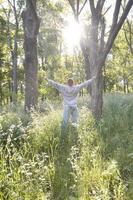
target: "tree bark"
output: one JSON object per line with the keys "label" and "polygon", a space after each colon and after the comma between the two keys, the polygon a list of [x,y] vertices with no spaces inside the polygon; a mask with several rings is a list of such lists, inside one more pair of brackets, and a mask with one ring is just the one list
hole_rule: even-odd
{"label": "tree bark", "polygon": [[90,35],[90,40],[89,42],[90,46],[89,50],[90,66],[90,71],[91,77],[97,74],[97,78],[95,80],[92,84],[91,99],[91,104],[93,115],[94,115],[96,119],[100,119],[100,118],[102,114],[102,108],[103,100],[102,96],[103,92],[103,85],[102,68],[98,73],[99,63],[99,57],[101,53],[102,49],[101,51],[99,51],[98,38],[98,30],[99,20],[97,16],[98,15],[93,15],[92,18],[91,22]]}
{"label": "tree bark", "polygon": [[2,84],[0,80],[0,106],[2,106],[3,96]]}
{"label": "tree bark", "polygon": [[[84,62],[85,76],[86,80],[91,79],[90,64],[88,52],[88,48],[86,44],[86,41],[81,38],[80,42],[80,46],[82,51],[83,59],[84,57]],[[91,96],[91,94],[92,88],[90,84],[87,89]]]}
{"label": "tree bark", "polygon": [[30,108],[36,109],[38,100],[38,80],[37,76],[38,72],[38,68],[37,49],[37,36],[39,31],[40,21],[39,17],[37,16],[36,9],[36,0],[27,0],[26,3],[26,8],[23,12],[22,15],[24,31],[24,41],[25,59],[24,63],[25,75],[25,110],[28,111],[32,109]]}
{"label": "tree bark", "polygon": [[16,31],[14,39],[14,51],[11,53],[13,54],[12,57],[12,65],[13,63],[12,68],[12,78],[13,82],[12,93],[12,100],[14,105],[16,105],[17,101],[17,97],[18,85],[18,80],[17,76],[18,72],[17,74],[18,62],[18,47],[17,40],[18,34],[18,30],[16,27]]}

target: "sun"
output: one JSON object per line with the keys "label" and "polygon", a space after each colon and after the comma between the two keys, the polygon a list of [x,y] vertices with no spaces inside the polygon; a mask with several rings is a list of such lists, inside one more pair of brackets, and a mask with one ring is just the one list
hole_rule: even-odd
{"label": "sun", "polygon": [[65,46],[67,49],[67,53],[73,53],[74,49],[74,48],[79,46],[81,36],[82,28],[80,24],[75,21],[73,17],[69,16],[68,18],[67,16],[66,25],[63,29],[62,32],[63,37],[63,41],[65,45]]}

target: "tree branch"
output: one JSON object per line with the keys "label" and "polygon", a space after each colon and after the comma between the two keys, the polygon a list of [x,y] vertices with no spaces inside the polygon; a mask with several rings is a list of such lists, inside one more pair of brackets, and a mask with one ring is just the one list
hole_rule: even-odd
{"label": "tree branch", "polygon": [[105,24],[106,26],[104,16],[100,21],[101,27],[101,31],[100,40],[99,51],[100,55],[103,54],[104,47],[105,43],[104,41],[105,33]]}
{"label": "tree branch", "polygon": [[101,62],[102,64],[105,60],[109,52],[112,47],[114,41],[124,22],[133,4],[133,1],[131,0],[129,0],[125,8],[121,17],[119,21],[116,25],[112,31],[109,35],[108,40],[106,44],[105,50],[104,51],[104,55],[102,57]]}
{"label": "tree branch", "polygon": [[105,11],[102,15],[102,16],[106,16],[105,15],[111,7],[111,4]]}
{"label": "tree branch", "polygon": [[13,8],[13,5],[11,1],[9,0],[7,0],[11,7]]}
{"label": "tree branch", "polygon": [[16,25],[17,29],[19,25],[18,19],[16,7],[15,0],[13,0],[13,8],[14,14]]}
{"label": "tree branch", "polygon": [[7,11],[3,5],[1,5],[1,6],[6,17],[8,20],[8,16]]}
{"label": "tree branch", "polygon": [[98,0],[96,7],[96,12],[97,10],[98,14],[101,14],[101,12],[103,8],[105,1],[106,0]]}
{"label": "tree branch", "polygon": [[21,18],[21,16],[23,5],[22,3],[19,8],[18,17],[19,17],[18,20],[18,22]]}
{"label": "tree branch", "polygon": [[120,9],[121,1],[123,0],[116,0],[115,8],[114,11],[112,24],[110,34],[116,25],[118,20],[118,17]]}
{"label": "tree branch", "polygon": [[80,15],[82,11],[85,6],[85,5],[87,2],[87,0],[85,0],[83,4],[78,13],[78,15]]}
{"label": "tree branch", "polygon": [[[77,5],[76,3],[76,6],[73,0],[68,0],[70,6],[71,6],[75,19],[78,20],[78,18],[82,11],[85,6],[85,5],[87,2],[87,0],[85,0],[83,4],[79,10],[80,5],[79,4],[79,0],[76,1]],[[75,9],[75,7],[76,7],[76,8]]]}
{"label": "tree branch", "polygon": [[77,10],[76,11],[78,17],[79,9],[79,0],[77,0]]}
{"label": "tree branch", "polygon": [[75,5],[74,6],[74,1],[68,0],[69,3],[73,11],[75,17],[76,14]]}
{"label": "tree branch", "polygon": [[96,9],[94,4],[94,0],[91,0],[89,1],[90,5],[90,9],[93,17],[94,15],[95,17],[96,11]]}

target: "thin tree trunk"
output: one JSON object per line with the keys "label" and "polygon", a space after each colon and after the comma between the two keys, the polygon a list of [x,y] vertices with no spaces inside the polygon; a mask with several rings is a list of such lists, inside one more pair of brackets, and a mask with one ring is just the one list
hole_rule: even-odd
{"label": "thin tree trunk", "polygon": [[41,59],[41,64],[43,70],[44,68],[44,58],[42,54]]}
{"label": "thin tree trunk", "polygon": [[129,82],[127,80],[127,93],[130,93],[129,88]]}
{"label": "thin tree trunk", "polygon": [[0,81],[0,106],[2,106],[3,97],[2,84]]}
{"label": "thin tree trunk", "polygon": [[26,3],[26,10],[24,10],[22,14],[24,31],[24,41],[25,59],[24,63],[25,75],[25,109],[26,111],[32,109],[30,108],[36,109],[38,100],[38,80],[37,76],[38,72],[38,68],[37,49],[37,37],[39,29],[40,24],[40,20],[37,15],[36,10],[36,0],[27,0]]}
{"label": "thin tree trunk", "polygon": [[9,94],[10,103],[12,103],[12,84],[10,78],[8,81]]}
{"label": "thin tree trunk", "polygon": [[103,81],[103,89],[106,94],[106,73],[105,64],[103,67],[103,74],[104,72],[103,76],[104,74]]}
{"label": "thin tree trunk", "polygon": [[[85,72],[86,78],[85,76],[86,80],[87,80],[91,78],[90,65],[89,56],[88,51],[89,53],[89,50],[87,46],[89,44],[85,43],[87,42],[85,41],[82,39],[81,38],[80,45],[82,52],[84,60],[84,64]],[[91,92],[92,90],[91,85],[87,88],[91,96]]]}
{"label": "thin tree trunk", "polygon": [[126,81],[124,77],[123,81],[124,79],[123,84],[123,90],[126,95]]}
{"label": "thin tree trunk", "polygon": [[12,42],[12,40],[10,28],[10,23],[9,19],[10,19],[11,10],[7,11],[9,12],[7,13],[6,9],[3,8],[6,16],[7,18],[7,33],[8,45],[10,49],[11,55],[12,71],[11,75],[12,79],[12,85],[13,83],[12,90],[12,100],[13,104],[15,104],[16,106],[17,100],[17,95],[18,83],[17,76],[18,54],[18,44],[17,44],[19,28],[19,24],[17,12],[16,7],[16,2],[17,1],[13,0],[13,2],[9,0],[8,1],[8,2],[12,9],[15,20],[15,34],[13,40]]}
{"label": "thin tree trunk", "polygon": [[18,87],[17,72],[17,67],[18,63],[17,65],[18,61],[17,63],[18,57],[18,49],[17,40],[18,34],[18,30],[16,30],[14,41],[14,46],[13,57],[12,62],[13,64],[12,68],[13,66],[12,71],[12,78],[13,82],[12,93],[12,98],[13,104],[15,104],[16,106],[17,100],[17,93]]}
{"label": "thin tree trunk", "polygon": [[18,39],[19,25],[17,13],[16,9],[16,5],[15,0],[13,0],[13,9],[15,20],[15,30],[14,43],[13,58],[13,95],[12,100],[13,98],[13,102],[16,106],[17,101],[17,97],[18,83],[18,79],[17,74],[18,74],[17,70],[18,66],[18,41],[17,41]]}
{"label": "thin tree trunk", "polygon": [[14,43],[15,46],[13,48],[12,42],[10,28],[10,24],[9,20],[10,16],[10,11],[7,15],[7,35],[8,45],[10,49],[11,56],[11,60],[12,68],[10,75],[12,80],[12,87],[10,83],[10,85],[11,93],[9,93],[13,96],[11,97],[10,95],[10,102],[14,102],[12,103],[16,104],[17,98],[17,92],[16,94],[17,90],[17,57],[16,59],[17,53],[17,42],[15,42],[17,40],[16,36],[16,32],[15,34]]}

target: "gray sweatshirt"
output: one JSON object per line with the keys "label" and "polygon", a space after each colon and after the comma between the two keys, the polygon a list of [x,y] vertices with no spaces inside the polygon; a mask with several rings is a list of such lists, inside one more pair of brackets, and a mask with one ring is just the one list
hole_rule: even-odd
{"label": "gray sweatshirt", "polygon": [[76,85],[71,86],[62,84],[60,84],[52,80],[48,79],[48,84],[53,87],[57,89],[62,94],[64,102],[64,105],[67,105],[71,107],[76,107],[77,105],[77,96],[79,91],[85,87],[89,86],[92,82],[95,79],[93,78],[91,79],[90,79],[86,81],[83,83]]}

